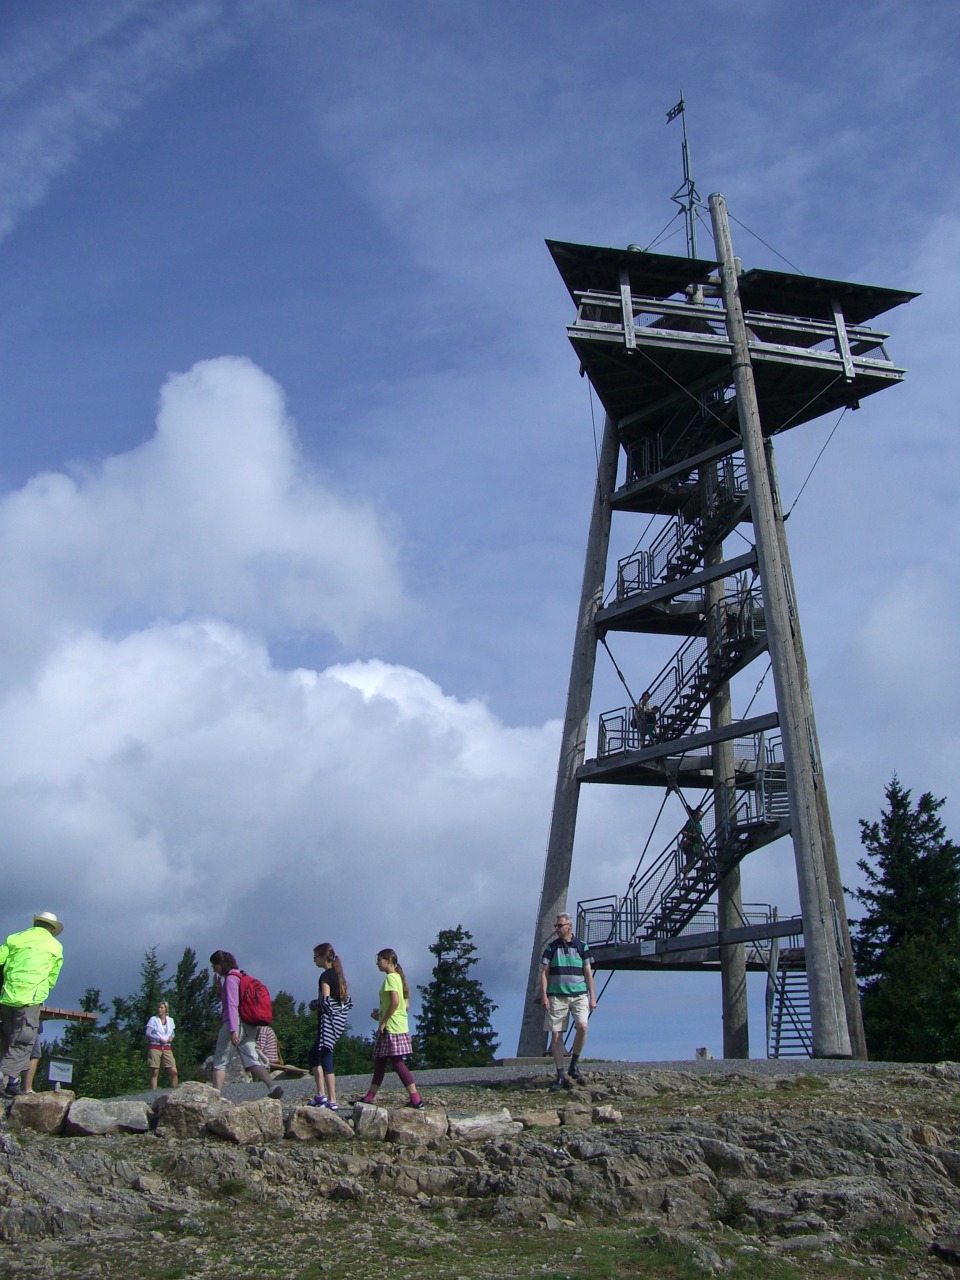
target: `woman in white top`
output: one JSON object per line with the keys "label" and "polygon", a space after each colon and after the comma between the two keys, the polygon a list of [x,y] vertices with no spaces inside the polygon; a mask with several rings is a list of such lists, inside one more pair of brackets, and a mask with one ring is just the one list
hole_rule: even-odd
{"label": "woman in white top", "polygon": [[159,1070],[162,1065],[169,1073],[171,1087],[176,1088],[179,1084],[177,1067],[172,1048],[175,1030],[175,1022],[168,1014],[168,1007],[165,1001],[158,1003],[157,1014],[149,1019],[145,1033],[148,1046],[148,1064],[150,1071],[150,1090],[157,1089]]}

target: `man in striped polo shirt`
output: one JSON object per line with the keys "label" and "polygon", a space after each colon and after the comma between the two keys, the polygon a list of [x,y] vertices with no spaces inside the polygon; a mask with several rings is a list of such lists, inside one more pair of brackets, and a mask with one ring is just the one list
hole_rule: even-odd
{"label": "man in striped polo shirt", "polygon": [[589,947],[573,935],[573,921],[569,914],[559,913],[555,923],[557,938],[548,944],[543,953],[541,965],[541,1001],[546,1011],[545,1028],[551,1033],[551,1052],[557,1072],[556,1078],[549,1091],[557,1092],[570,1085],[564,1074],[564,1049],[563,1040],[569,1015],[574,1020],[575,1034],[567,1077],[580,1084],[584,1080],[577,1064],[586,1039],[588,1016],[597,1006]]}

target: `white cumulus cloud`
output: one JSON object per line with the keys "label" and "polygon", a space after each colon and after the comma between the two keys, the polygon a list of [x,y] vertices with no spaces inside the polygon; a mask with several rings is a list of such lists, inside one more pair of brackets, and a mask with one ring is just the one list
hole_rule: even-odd
{"label": "white cumulus cloud", "polygon": [[333,633],[348,647],[369,620],[397,618],[405,602],[394,545],[377,516],[306,465],[278,385],[248,360],[223,357],[170,378],[163,389],[155,434],[139,447],[98,464],[38,476],[0,502],[4,679],[0,684],[0,821],[17,875],[6,891],[3,925],[11,932],[38,910],[54,910],[65,922],[66,962],[58,998],[70,1004],[91,984],[108,996],[132,991],[147,947],[171,966],[189,945],[204,959],[216,947],[229,948],[273,986],[311,995],[313,944],[331,938],[360,983],[377,983],[370,956],[386,944],[400,951],[414,983],[429,978],[429,945],[439,930],[460,923],[473,931],[502,1001],[521,991],[539,882],[557,745],[558,726],[508,727],[481,699],[457,700],[420,672],[382,660],[346,661],[323,670],[283,667],[269,643],[286,629]]}
{"label": "white cumulus cloud", "polygon": [[419,673],[378,661],[316,671],[278,669],[259,642],[219,621],[156,626],[117,640],[86,631],[53,653],[37,679],[0,702],[5,747],[0,757],[0,820],[21,873],[4,911],[9,929],[38,909],[53,909],[67,922],[64,988],[75,996],[88,984],[116,994],[134,987],[142,951],[157,944],[161,958],[174,961],[188,944],[204,956],[225,946],[272,983],[309,995],[311,947],[328,936],[361,979],[375,950],[394,945],[418,982],[429,976],[427,947],[439,929],[462,923],[473,930],[495,968],[497,986],[515,987],[527,957],[557,734],[556,727],[507,728],[479,702],[458,703]]}
{"label": "white cumulus cloud", "polygon": [[0,613],[5,615],[0,649],[7,673],[21,672],[72,629],[92,626],[124,631],[155,619],[214,616],[270,634],[301,630],[330,633],[343,642],[356,642],[366,624],[375,618],[396,617],[404,605],[395,547],[372,509],[347,500],[304,461],[278,385],[247,359],[223,358],[201,362],[187,373],[171,377],[163,389],[155,436],[137,448],[92,467],[39,475],[0,502]]}

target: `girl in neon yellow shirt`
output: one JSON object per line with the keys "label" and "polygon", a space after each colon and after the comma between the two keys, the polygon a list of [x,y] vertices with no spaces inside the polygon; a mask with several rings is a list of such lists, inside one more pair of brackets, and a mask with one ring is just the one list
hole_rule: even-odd
{"label": "girl in neon yellow shirt", "polygon": [[394,1070],[408,1092],[409,1099],[406,1105],[415,1109],[421,1109],[423,1104],[412,1076],[403,1059],[412,1053],[408,1019],[410,993],[406,979],[395,952],[391,949],[384,949],[377,953],[377,968],[385,977],[379,995],[379,1008],[372,1011],[370,1016],[378,1022],[378,1032],[374,1047],[374,1071],[370,1086],[361,1102],[372,1103],[382,1083],[388,1066]]}

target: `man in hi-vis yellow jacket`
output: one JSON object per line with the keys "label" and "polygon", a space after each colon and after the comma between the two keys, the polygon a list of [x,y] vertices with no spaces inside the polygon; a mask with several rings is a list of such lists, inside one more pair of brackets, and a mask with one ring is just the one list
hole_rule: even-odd
{"label": "man in hi-vis yellow jacket", "polygon": [[6,1076],[3,1096],[14,1097],[20,1092],[20,1075],[29,1065],[30,1053],[40,1027],[40,1007],[55,984],[62,964],[62,945],[57,939],[64,925],[49,911],[34,916],[33,927],[9,936],[0,947],[0,964],[3,968],[3,984],[0,990],[0,1080]]}

